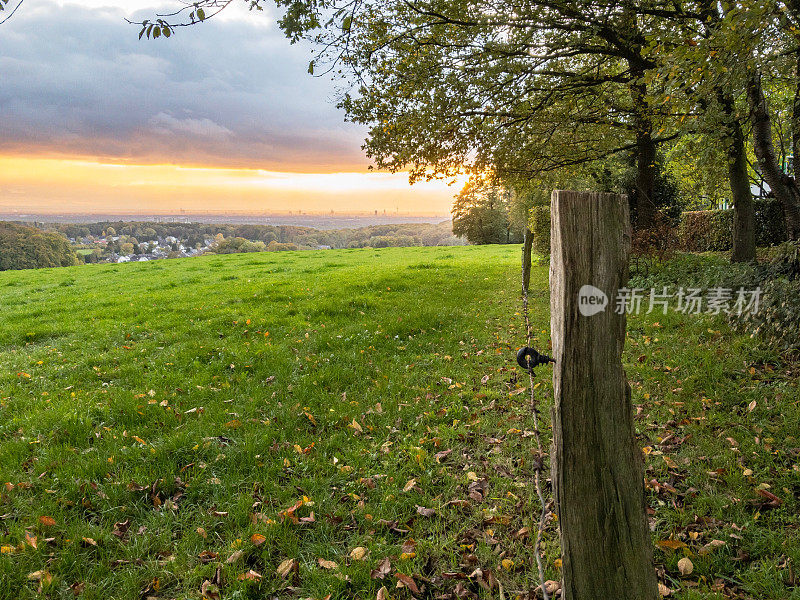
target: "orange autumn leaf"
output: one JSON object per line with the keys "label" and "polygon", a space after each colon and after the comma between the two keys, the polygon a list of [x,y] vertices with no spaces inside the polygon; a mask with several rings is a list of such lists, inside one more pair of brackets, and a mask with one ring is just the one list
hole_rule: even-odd
{"label": "orange autumn leaf", "polygon": [[679,540],[669,540],[662,540],[655,542],[659,547],[666,548],[674,550],[688,546],[685,543]]}

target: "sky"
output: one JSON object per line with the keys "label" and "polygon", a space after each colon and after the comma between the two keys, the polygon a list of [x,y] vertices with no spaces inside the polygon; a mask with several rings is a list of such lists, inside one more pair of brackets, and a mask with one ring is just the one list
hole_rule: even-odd
{"label": "sky", "polygon": [[409,185],[406,173],[368,173],[369,162],[360,149],[367,129],[345,121],[343,112],[336,108],[336,88],[329,79],[312,77],[306,73],[312,50],[305,44],[290,45],[277,27],[275,12],[249,12],[242,0],[205,24],[180,30],[171,39],[138,40],[138,28],[125,22],[125,17],[138,21],[180,4],[175,0],[26,0],[12,19],[0,26],[0,213],[165,213],[182,211],[323,212],[392,212],[446,215],[461,182],[451,186],[442,181]]}

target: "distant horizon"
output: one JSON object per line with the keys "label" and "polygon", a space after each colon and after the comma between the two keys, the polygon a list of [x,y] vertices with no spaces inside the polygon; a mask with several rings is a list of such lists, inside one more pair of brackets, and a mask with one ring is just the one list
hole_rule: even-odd
{"label": "distant horizon", "polygon": [[160,218],[178,218],[183,219],[195,216],[202,217],[210,216],[263,217],[291,217],[296,216],[321,217],[332,216],[344,218],[350,217],[357,218],[401,216],[411,218],[438,218],[451,219],[451,214],[442,212],[432,212],[373,210],[340,210],[320,211],[308,210],[284,211],[266,210],[262,211],[254,210],[225,210],[221,209],[168,211],[161,212],[126,210],[99,210],[80,211],[32,210],[24,208],[2,207],[0,211],[0,221],[6,217],[29,216],[56,216],[71,217],[122,216]]}
{"label": "distant horizon", "polygon": [[252,213],[232,211],[209,211],[203,214],[195,213],[178,214],[126,213],[99,212],[95,213],[54,213],[30,212],[8,213],[0,210],[0,221],[17,222],[28,224],[40,223],[45,225],[66,224],[87,224],[107,222],[201,223],[207,225],[257,225],[306,227],[320,230],[351,229],[380,225],[422,224],[426,223],[434,225],[451,221],[451,215],[437,214],[424,215],[405,213],[322,213]]}

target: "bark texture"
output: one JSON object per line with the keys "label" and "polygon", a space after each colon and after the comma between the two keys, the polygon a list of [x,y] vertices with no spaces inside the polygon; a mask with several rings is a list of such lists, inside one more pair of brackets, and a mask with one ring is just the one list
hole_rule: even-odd
{"label": "bark texture", "polygon": [[[554,357],[553,482],[562,543],[563,600],[659,600],[645,506],[641,450],[635,440],[630,392],[621,361],[626,325],[625,315],[615,313],[613,298],[627,280],[630,235],[627,197],[613,194],[555,191],[552,198],[551,267],[551,325]],[[594,285],[609,297],[605,310],[588,317],[579,312],[579,291],[583,285]]]}
{"label": "bark texture", "polygon": [[743,134],[740,123],[736,120],[730,127],[732,128],[730,145],[728,149],[728,174],[734,208],[732,262],[751,262],[756,260],[755,214],[747,167],[746,151]]}
{"label": "bark texture", "polygon": [[757,74],[750,79],[747,92],[752,122],[754,150],[762,176],[770,187],[774,195],[782,204],[786,218],[787,233],[788,239],[798,239],[800,235],[800,194],[795,179],[786,174],[781,170],[773,142],[771,120],[761,82],[760,76]]}
{"label": "bark texture", "polygon": [[717,89],[718,100],[723,110],[726,120],[724,126],[729,184],[734,211],[733,238],[732,262],[750,262],[756,260],[755,215],[749,177],[744,134],[740,122],[735,113],[735,106],[733,98],[726,92],[721,89]]}

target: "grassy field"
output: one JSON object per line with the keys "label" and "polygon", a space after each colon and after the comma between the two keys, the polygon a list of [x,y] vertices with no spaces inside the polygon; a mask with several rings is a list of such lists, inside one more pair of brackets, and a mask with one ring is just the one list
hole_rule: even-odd
{"label": "grassy field", "polygon": [[[513,352],[524,342],[518,299],[518,247],[496,246],[249,254],[0,274],[0,598],[325,598],[374,598],[383,585],[393,597],[527,597],[537,585],[529,535],[538,511],[531,483],[531,422],[524,377],[514,369]],[[675,598],[800,599],[798,368],[731,331],[718,316],[657,315],[631,318],[625,363],[633,389],[661,580]],[[549,319],[546,265],[532,273],[532,312],[539,347],[548,348]],[[559,580],[555,531],[551,524],[546,543],[548,578]],[[537,393],[550,403],[550,372],[542,368]]]}

